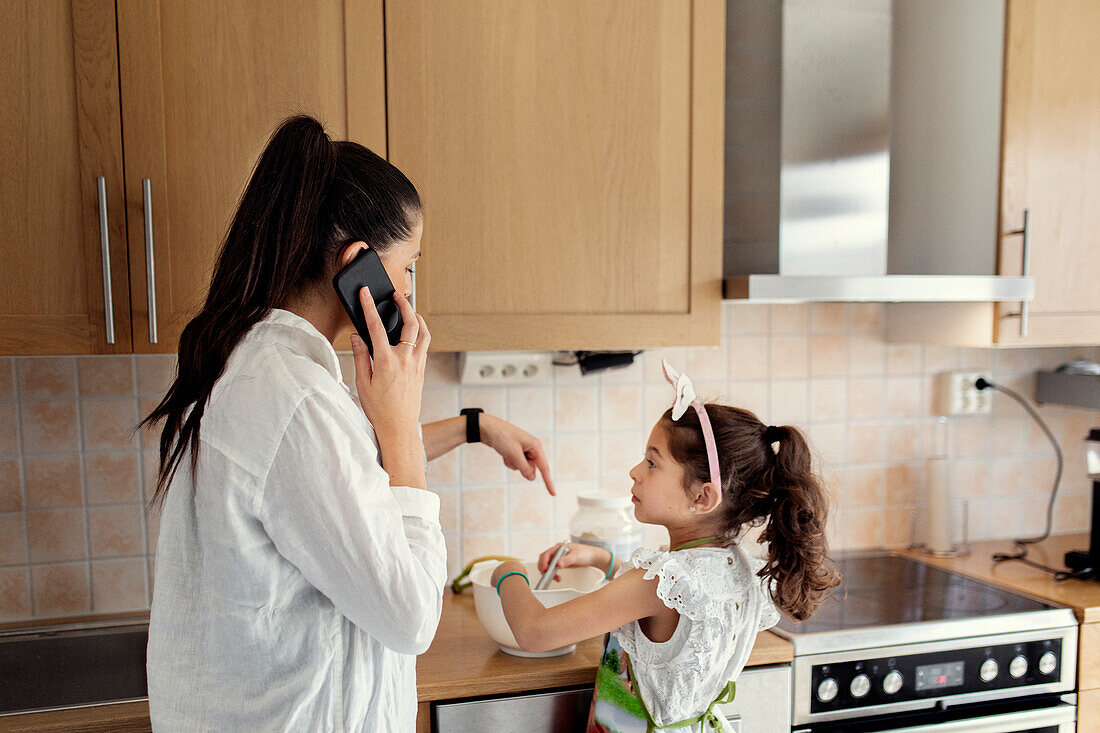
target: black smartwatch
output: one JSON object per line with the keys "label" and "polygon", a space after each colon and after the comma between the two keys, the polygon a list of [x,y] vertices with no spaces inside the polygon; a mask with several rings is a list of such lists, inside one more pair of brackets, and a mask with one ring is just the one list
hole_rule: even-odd
{"label": "black smartwatch", "polygon": [[484,412],[482,408],[464,408],[459,413],[466,416],[466,443],[477,443],[481,442],[479,415]]}

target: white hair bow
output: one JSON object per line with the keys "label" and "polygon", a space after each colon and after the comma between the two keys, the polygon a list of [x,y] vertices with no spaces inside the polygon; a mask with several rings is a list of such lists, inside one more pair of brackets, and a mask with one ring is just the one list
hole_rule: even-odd
{"label": "white hair bow", "polygon": [[704,405],[697,397],[692,382],[688,376],[677,372],[671,366],[667,360],[662,358],[662,367],[665,378],[675,387],[676,395],[672,407],[671,418],[677,422],[685,413],[689,407],[694,408],[698,415],[707,455],[711,481],[720,491],[722,486],[715,440],[710,420]]}

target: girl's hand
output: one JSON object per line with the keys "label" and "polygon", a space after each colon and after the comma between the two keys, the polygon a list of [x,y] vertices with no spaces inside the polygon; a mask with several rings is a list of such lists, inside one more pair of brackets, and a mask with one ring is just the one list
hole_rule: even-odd
{"label": "girl's hand", "polygon": [[552,495],[556,494],[551,477],[545,452],[539,439],[514,425],[494,416],[483,413],[480,417],[482,442],[495,450],[503,459],[508,468],[519,471],[527,480],[534,481],[540,471],[548,492]]}
{"label": "girl's hand", "polygon": [[[578,543],[570,543],[569,549],[560,559],[557,568],[588,566],[598,566],[604,569],[610,560],[610,554],[602,548]],[[539,554],[538,565],[540,572],[545,573],[554,555],[562,543],[558,543]],[[560,576],[556,574],[554,580],[560,580]]]}
{"label": "girl's hand", "polygon": [[415,313],[403,294],[395,291],[394,298],[403,320],[400,342],[394,346],[390,344],[368,288],[362,287],[359,294],[374,352],[372,358],[366,345],[358,335],[353,332],[351,340],[356,373],[355,384],[365,414],[375,429],[381,443],[387,438],[405,440],[410,435],[417,435],[426,359],[431,336],[422,317]]}
{"label": "girl's hand", "polygon": [[521,563],[517,561],[506,561],[498,565],[491,577],[491,584],[495,589],[498,582],[503,575],[509,572],[521,572],[526,574],[526,567]]}

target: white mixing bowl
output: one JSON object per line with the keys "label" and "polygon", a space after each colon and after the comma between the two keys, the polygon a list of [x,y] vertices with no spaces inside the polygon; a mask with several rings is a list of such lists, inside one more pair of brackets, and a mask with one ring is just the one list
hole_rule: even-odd
{"label": "white mixing bowl", "polygon": [[[560,655],[573,651],[575,644],[540,653],[527,652],[520,649],[508,624],[495,588],[490,583],[492,573],[500,563],[496,561],[486,561],[475,565],[469,576],[473,587],[476,612],[481,623],[486,632],[504,652],[523,657],[544,657]],[[569,601],[594,590],[603,584],[604,573],[595,567],[562,568],[558,572],[562,580],[554,580],[546,590],[533,590],[534,595],[547,608]],[[541,576],[536,561],[525,561],[526,573],[533,587]]]}

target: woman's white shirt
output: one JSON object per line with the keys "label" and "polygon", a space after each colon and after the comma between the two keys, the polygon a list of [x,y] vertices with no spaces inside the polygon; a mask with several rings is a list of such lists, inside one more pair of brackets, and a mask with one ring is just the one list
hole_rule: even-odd
{"label": "woman's white shirt", "polygon": [[427,649],[439,624],[446,573],[446,549],[438,519],[439,497],[421,489],[392,486],[379,461],[375,435],[354,394],[342,382],[337,357],[330,343],[306,319],[275,309],[236,346],[201,418],[199,459],[193,475],[188,453],[170,486],[161,517],[147,660],[151,719],[155,731],[295,730],[322,731],[414,731],[416,711],[415,656]]}

